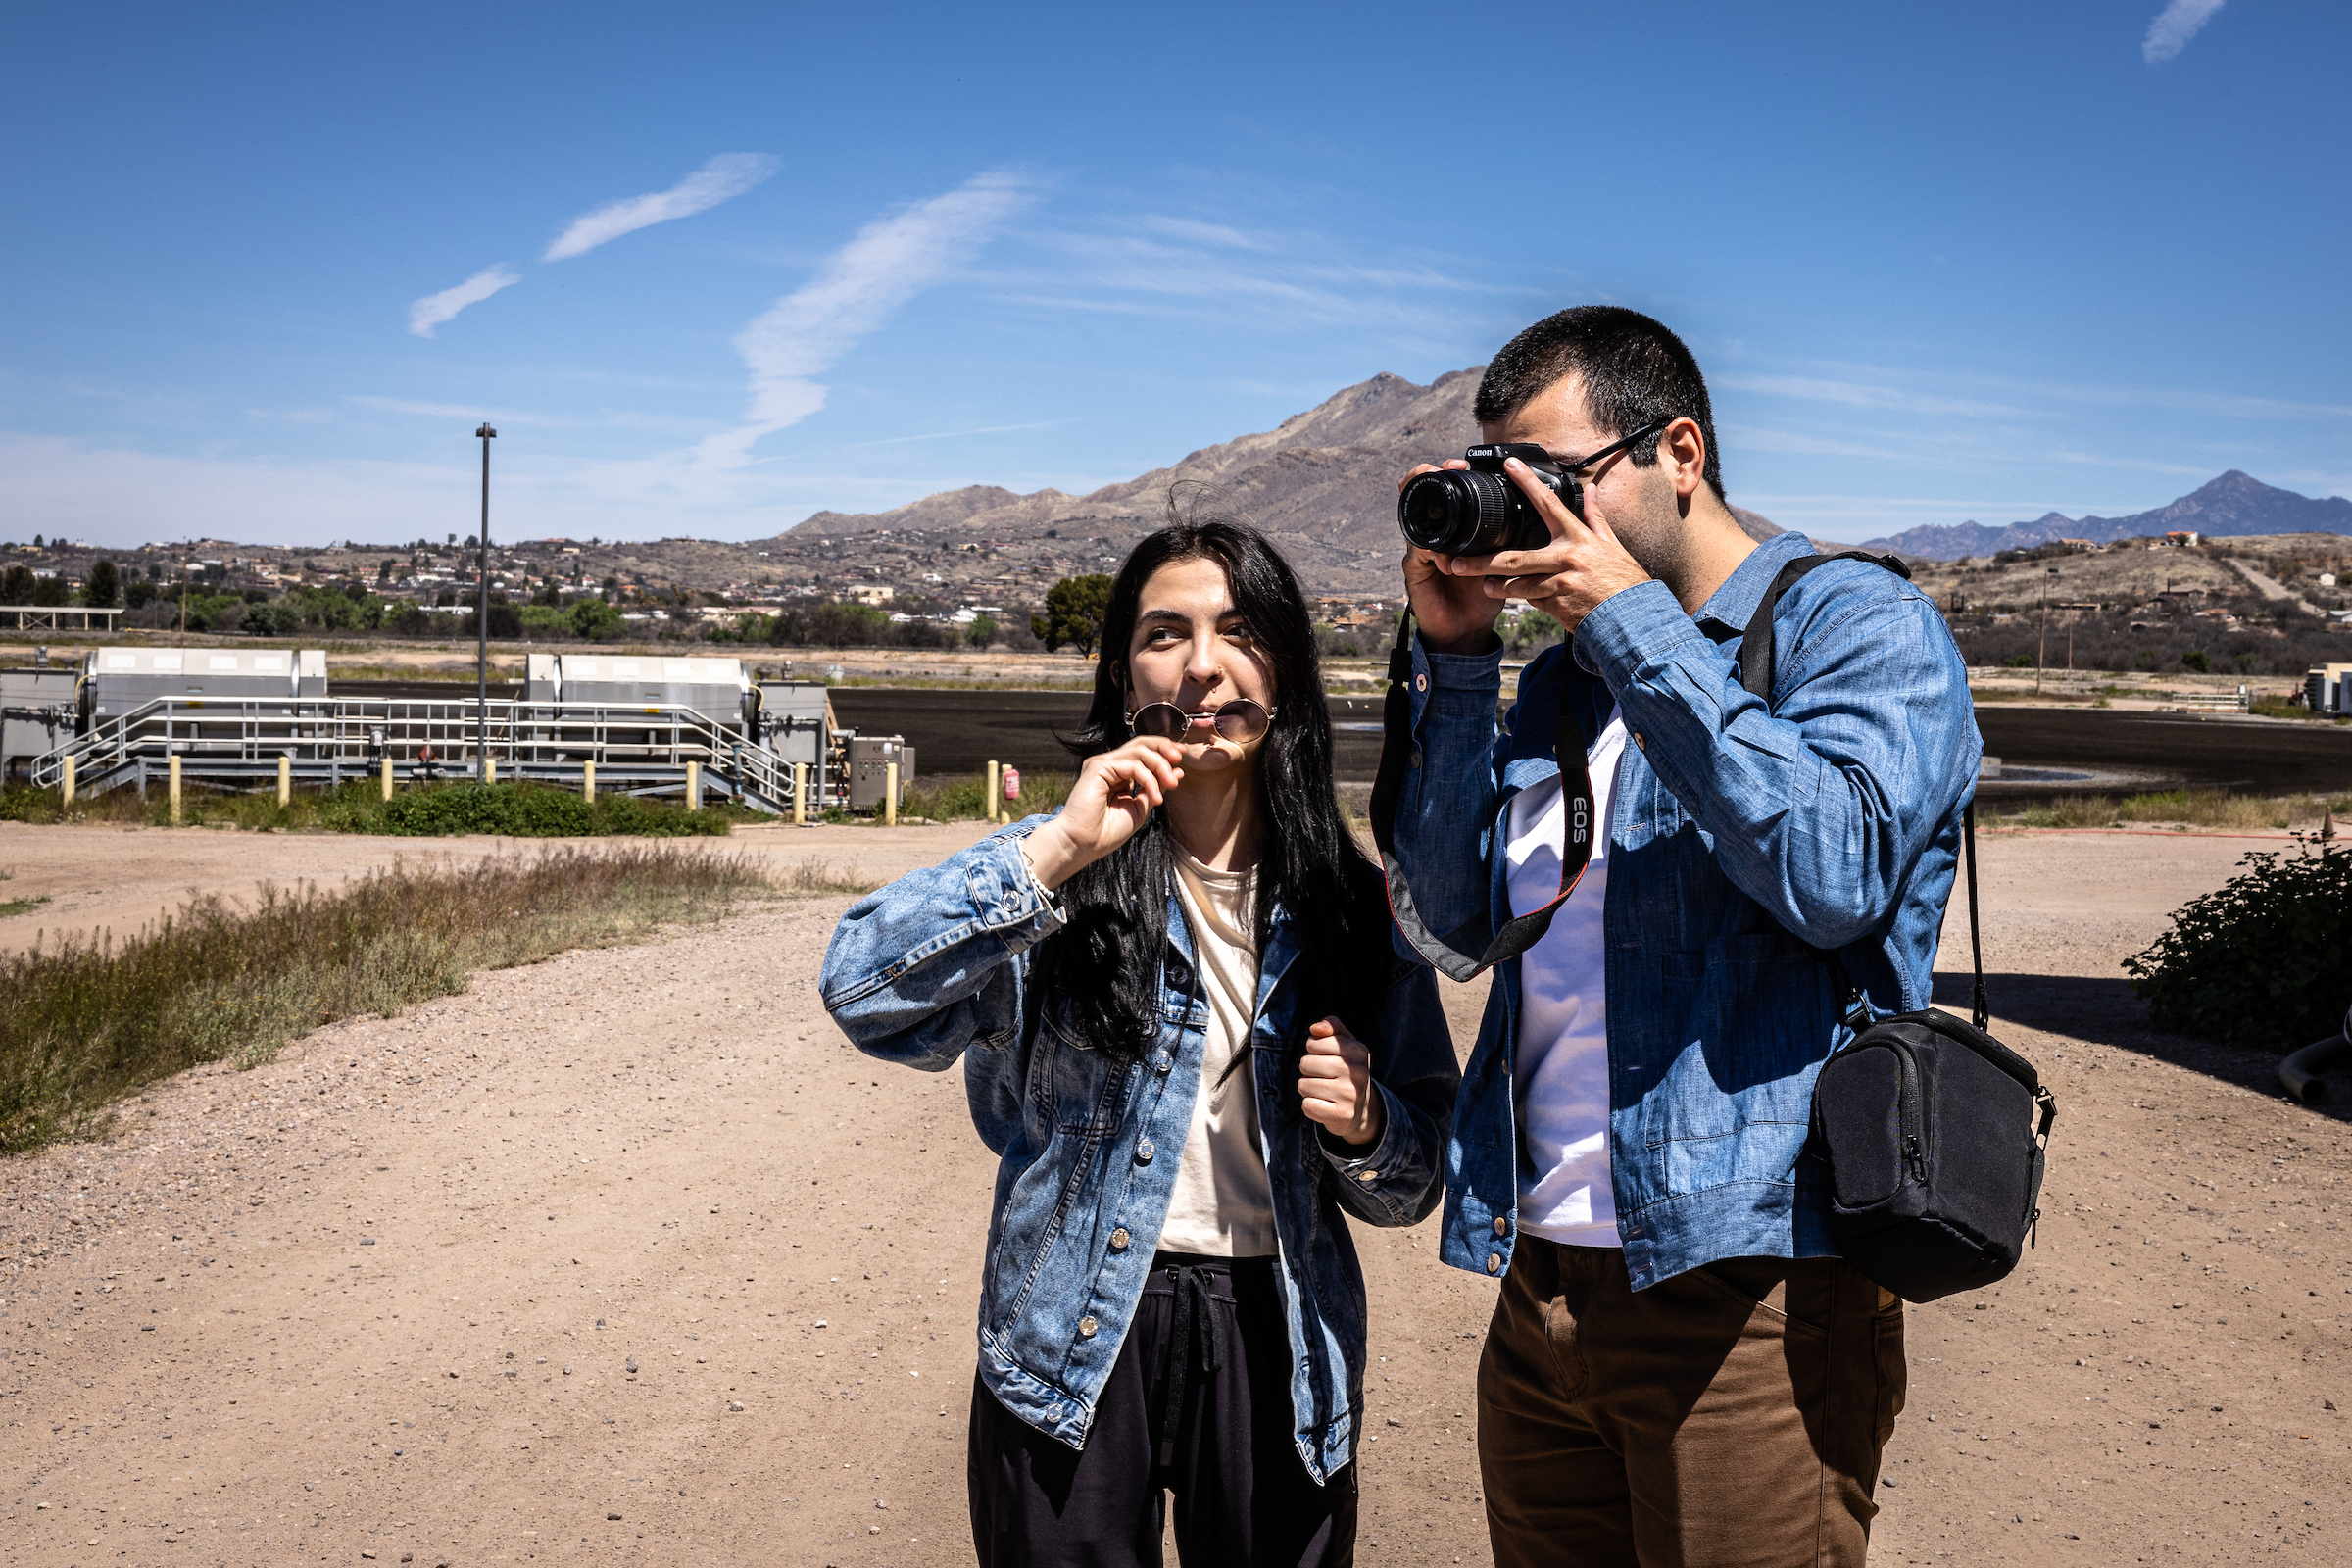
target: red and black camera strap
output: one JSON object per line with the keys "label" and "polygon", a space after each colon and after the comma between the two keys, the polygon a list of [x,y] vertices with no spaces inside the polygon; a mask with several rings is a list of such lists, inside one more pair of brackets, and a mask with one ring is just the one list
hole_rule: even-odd
{"label": "red and black camera strap", "polygon": [[[1396,813],[1407,771],[1420,762],[1412,732],[1412,686],[1417,677],[1412,667],[1413,617],[1409,609],[1400,614],[1396,639],[1391,653],[1383,713],[1384,742],[1369,809],[1395,924],[1425,961],[1452,980],[1469,981],[1494,964],[1522,954],[1542,938],[1589,866],[1595,830],[1593,796],[1582,727],[1574,712],[1577,682],[1563,678],[1552,739],[1563,791],[1564,826],[1558,895],[1538,908],[1508,917],[1498,931],[1484,920],[1442,936],[1427,929],[1394,847]],[[1455,945],[1464,938],[1476,949]]]}

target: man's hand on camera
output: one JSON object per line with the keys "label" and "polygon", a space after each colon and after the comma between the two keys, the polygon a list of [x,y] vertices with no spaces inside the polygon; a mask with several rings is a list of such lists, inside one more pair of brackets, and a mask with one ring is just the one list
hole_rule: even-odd
{"label": "man's hand on camera", "polygon": [[[1500,600],[1489,597],[1477,582],[1448,575],[1446,564],[1450,558],[1416,548],[1407,550],[1401,565],[1407,594],[1424,645],[1441,654],[1477,655],[1490,651],[1494,643],[1494,627],[1501,609]],[[1399,492],[1419,474],[1438,470],[1436,465],[1415,466],[1398,483]],[[1442,466],[1446,468],[1467,469],[1467,462],[1454,458]]]}
{"label": "man's hand on camera", "polygon": [[1555,493],[1542,483],[1515,458],[1506,461],[1505,473],[1518,485],[1549,528],[1553,542],[1537,550],[1500,552],[1485,557],[1438,558],[1460,588],[1484,593],[1497,604],[1505,598],[1523,598],[1573,633],[1584,617],[1606,597],[1652,579],[1616,539],[1590,487],[1584,491],[1585,516],[1581,521]]}

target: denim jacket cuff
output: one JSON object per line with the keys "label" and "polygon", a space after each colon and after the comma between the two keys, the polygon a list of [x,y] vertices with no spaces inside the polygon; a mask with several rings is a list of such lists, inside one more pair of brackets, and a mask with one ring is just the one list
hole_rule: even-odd
{"label": "denim jacket cuff", "polygon": [[1642,664],[1656,662],[1685,637],[1704,638],[1666,586],[1651,580],[1612,594],[1590,612],[1576,628],[1574,643],[1577,658],[1619,697],[1635,681]]}
{"label": "denim jacket cuff", "polygon": [[1372,1087],[1383,1097],[1385,1115],[1382,1135],[1372,1148],[1358,1156],[1345,1152],[1345,1147],[1318,1127],[1315,1141],[1327,1163],[1349,1188],[1377,1197],[1392,1210],[1400,1214],[1407,1205],[1397,1203],[1392,1196],[1392,1183],[1406,1177],[1416,1197],[1426,1188],[1428,1174],[1420,1165],[1411,1132],[1411,1118],[1396,1096],[1375,1080]]}
{"label": "denim jacket cuff", "polygon": [[[1023,847],[1023,841],[1049,818],[1040,815],[990,836],[975,847],[983,852],[981,862],[995,871],[994,888],[975,876],[970,885],[983,925],[1008,936],[1015,952],[1026,949],[1067,923],[1066,909],[1061,900],[1039,881]],[[1025,925],[1027,929],[1016,933],[1006,928]]]}

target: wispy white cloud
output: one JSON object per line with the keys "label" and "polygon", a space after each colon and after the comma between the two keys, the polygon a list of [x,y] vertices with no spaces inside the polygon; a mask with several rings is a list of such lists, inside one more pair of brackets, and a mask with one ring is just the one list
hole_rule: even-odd
{"label": "wispy white cloud", "polygon": [[699,214],[745,192],[771,176],[779,167],[776,159],[765,154],[734,153],[717,155],[669,189],[613,202],[578,218],[550,246],[541,259],[550,263],[577,256],[620,236],[651,225]]}
{"label": "wispy white cloud", "polygon": [[956,190],[919,202],[868,225],[825,263],[816,276],[748,324],[734,342],[750,372],[750,397],[742,424],[703,441],[697,452],[698,464],[720,469],[742,466],[759,438],[793,424],[823,408],[828,390],[814,379],[906,301],[959,265],[1031,198],[1025,182],[1009,172],[992,172],[976,176]]}
{"label": "wispy white cloud", "polygon": [[2143,62],[2151,66],[2176,58],[2190,40],[2222,8],[2227,0],[2171,0],[2164,10],[2151,22],[2142,43]]}
{"label": "wispy white cloud", "polygon": [[1945,416],[2021,416],[2025,411],[2014,407],[1974,400],[1951,398],[1889,386],[1796,375],[1751,375],[1732,374],[1712,378],[1718,386],[1787,398],[1853,407]]}
{"label": "wispy white cloud", "polygon": [[502,265],[486,269],[455,286],[413,302],[409,314],[409,332],[423,337],[434,337],[434,327],[453,318],[462,311],[519,281],[519,275],[509,271]]}
{"label": "wispy white cloud", "polygon": [[1150,215],[1138,220],[1138,226],[1178,240],[1234,249],[1260,251],[1270,248],[1264,241],[1251,237],[1229,225],[1159,215]]}
{"label": "wispy white cloud", "polygon": [[352,394],[347,396],[347,402],[368,409],[428,418],[466,421],[488,420],[516,425],[549,426],[559,421],[513,411],[426,402],[379,396]]}

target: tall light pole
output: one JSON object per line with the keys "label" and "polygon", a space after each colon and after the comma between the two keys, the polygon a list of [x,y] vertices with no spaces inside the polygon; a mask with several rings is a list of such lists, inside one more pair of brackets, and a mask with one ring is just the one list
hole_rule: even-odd
{"label": "tall light pole", "polygon": [[2046,662],[2046,639],[2049,579],[2058,575],[2058,567],[2052,566],[2047,568],[2042,585],[2039,639],[2037,650],[2035,694],[2040,694],[2042,684],[2043,666]]}
{"label": "tall light pole", "polygon": [[488,776],[487,705],[487,618],[489,596],[487,569],[490,453],[489,443],[498,433],[485,420],[474,433],[482,442],[481,524],[479,534],[477,626],[477,778],[486,781]]}

